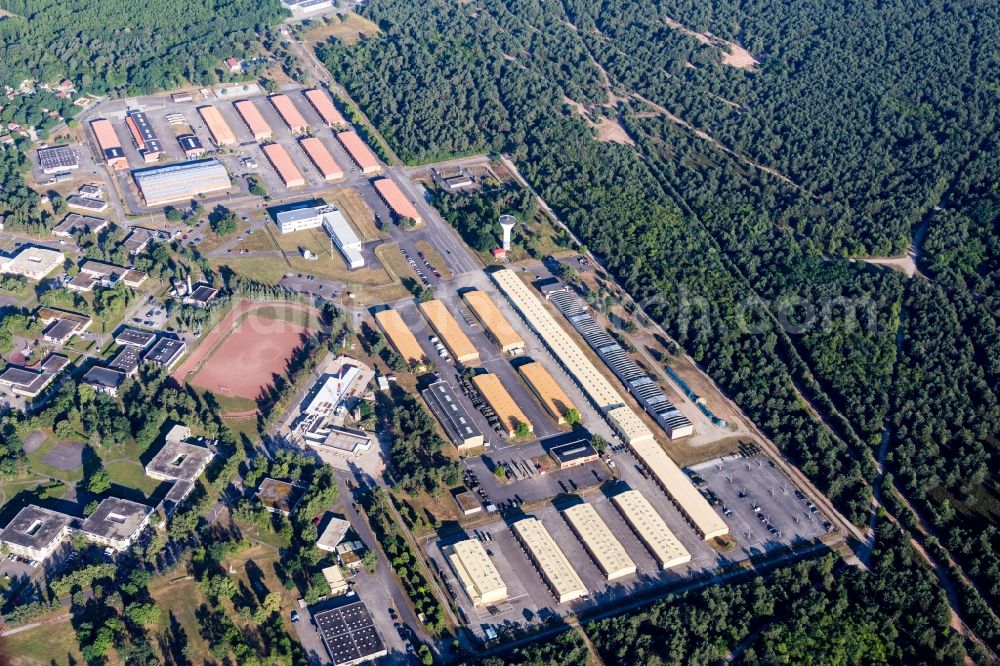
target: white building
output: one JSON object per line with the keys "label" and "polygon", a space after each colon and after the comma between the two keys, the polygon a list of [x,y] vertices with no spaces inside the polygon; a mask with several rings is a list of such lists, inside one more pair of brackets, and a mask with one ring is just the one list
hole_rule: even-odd
{"label": "white building", "polygon": [[0,257],[0,273],[4,273],[24,276],[32,280],[38,281],[63,264],[65,257],[62,252],[42,247],[24,246],[14,257]]}
{"label": "white building", "polygon": [[282,234],[305,230],[320,227],[322,224],[322,219],[318,213],[318,208],[303,208],[278,212],[276,217],[278,229]]}
{"label": "white building", "polygon": [[349,268],[353,270],[364,267],[365,261],[362,252],[362,242],[348,220],[336,206],[321,206],[279,212],[276,217],[277,225],[281,234],[316,228],[322,226],[344,258]]}

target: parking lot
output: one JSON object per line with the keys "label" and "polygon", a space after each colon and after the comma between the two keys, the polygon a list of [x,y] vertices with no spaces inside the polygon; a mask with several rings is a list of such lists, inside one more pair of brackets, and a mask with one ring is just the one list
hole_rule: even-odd
{"label": "parking lot", "polygon": [[[480,537],[509,589],[509,600],[492,607],[475,608],[456,579],[441,551],[442,546],[464,538],[466,534],[453,534],[439,541],[429,540],[425,545],[428,555],[436,563],[472,631],[485,638],[487,629],[499,632],[505,627],[534,625],[550,616],[563,616],[626,599],[755,556],[785,552],[789,547],[813,543],[828,533],[827,521],[817,508],[815,514],[790,481],[762,455],[744,458],[738,454],[705,463],[689,471],[697,475],[702,490],[718,497],[716,510],[731,512],[724,517],[737,544],[726,552],[700,539],[663,492],[640,469],[626,448],[615,444],[612,455],[620,481],[586,491],[579,499],[565,493],[557,481],[593,472],[585,467],[531,477],[509,484],[498,484],[480,458],[465,461],[469,470],[473,470],[484,488],[497,497],[519,495],[527,505],[546,495],[557,498],[554,503],[526,512],[514,507],[490,522],[479,521],[465,533],[472,538]],[[540,519],[580,576],[591,594],[586,598],[558,605],[508,526],[526,515]],[[690,553],[691,562],[663,572],[608,498],[628,489],[639,489]],[[591,503],[637,565],[637,573],[609,584],[559,512],[563,508],[579,500]],[[608,468],[602,462],[589,464],[607,472]]]}

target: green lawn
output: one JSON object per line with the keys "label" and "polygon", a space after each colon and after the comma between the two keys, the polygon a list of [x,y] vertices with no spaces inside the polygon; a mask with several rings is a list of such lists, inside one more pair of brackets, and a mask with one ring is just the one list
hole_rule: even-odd
{"label": "green lawn", "polygon": [[[174,619],[173,640],[181,643],[185,642],[189,647],[189,658],[193,664],[211,663],[212,659],[210,648],[200,635],[200,625],[196,616],[196,611],[201,604],[206,602],[204,595],[192,580],[181,580],[173,581],[161,580],[153,583],[150,587],[151,594],[161,612],[161,619],[153,629],[153,633],[162,634],[171,629],[171,613]],[[178,625],[180,630],[175,630]]]}
{"label": "green lawn", "polygon": [[0,643],[4,655],[11,666],[65,666],[84,664],[84,659],[79,650],[74,632],[67,614],[66,621],[45,625],[9,636],[4,637]]}

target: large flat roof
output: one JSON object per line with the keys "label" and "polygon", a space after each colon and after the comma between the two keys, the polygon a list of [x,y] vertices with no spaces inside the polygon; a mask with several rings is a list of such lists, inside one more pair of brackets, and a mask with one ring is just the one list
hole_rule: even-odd
{"label": "large flat roof", "polygon": [[214,158],[190,161],[132,171],[134,180],[141,191],[146,204],[150,206],[185,200],[199,195],[228,189],[232,185],[225,166]]}
{"label": "large flat roof", "polygon": [[43,247],[29,246],[23,246],[17,254],[10,258],[0,257],[0,272],[11,273],[25,276],[31,279],[39,280],[64,262],[65,256],[62,252]]}
{"label": "large flat roof", "polygon": [[670,568],[687,562],[691,559],[691,555],[666,524],[646,498],[638,490],[630,490],[612,497],[613,502],[632,529],[653,555],[662,568]]}
{"label": "large flat roof", "polygon": [[108,365],[113,368],[121,371],[128,375],[132,374],[139,366],[141,362],[140,351],[141,348],[130,345],[126,345],[121,348]]}
{"label": "large flat roof", "polygon": [[419,363],[423,361],[425,355],[416,338],[407,327],[398,312],[387,308],[374,314],[374,319],[397,352],[408,363]]}
{"label": "large flat roof", "polygon": [[491,278],[542,341],[574,379],[592,402],[601,410],[608,410],[625,404],[623,398],[549,312],[542,303],[514,271],[503,269],[490,274]]}
{"label": "large flat roof", "polygon": [[124,383],[126,376],[124,373],[114,369],[100,366],[93,366],[82,376],[82,382],[99,388],[116,389]]}
{"label": "large flat roof", "polygon": [[614,535],[591,504],[582,503],[563,510],[562,514],[584,545],[590,555],[609,581],[636,573],[636,566],[620,542]]}
{"label": "large flat roof", "polygon": [[145,470],[151,476],[156,475],[176,480],[192,481],[197,478],[214,455],[209,449],[185,442],[173,441],[166,441],[162,447],[146,465]]}
{"label": "large flat roof", "polygon": [[461,329],[447,307],[442,301],[434,299],[420,304],[419,309],[455,359],[461,363],[473,363],[479,361],[479,352],[468,337]]}
{"label": "large flat roof", "polygon": [[0,541],[17,545],[21,547],[42,550],[54,541],[62,537],[64,531],[75,519],[67,515],[34,505],[28,505],[19,511],[7,526],[0,533]]}
{"label": "large flat roof", "polygon": [[122,345],[126,345],[144,348],[150,345],[156,338],[155,333],[126,327],[115,336],[115,343]]}
{"label": "large flat roof", "polygon": [[180,356],[184,353],[186,346],[183,341],[171,338],[164,337],[160,337],[144,356],[143,360],[147,362],[158,364],[167,368],[173,365]]}
{"label": "large flat roof", "polygon": [[495,374],[485,373],[473,377],[471,381],[497,415],[509,435],[512,437],[520,424],[526,424],[530,432],[534,430],[533,425],[503,386],[500,380]]}
{"label": "large flat roof", "polygon": [[443,551],[466,592],[475,605],[500,602],[508,596],[507,587],[495,565],[480,542],[471,538],[443,547]]}
{"label": "large flat roof", "polygon": [[567,411],[576,408],[566,393],[541,363],[535,361],[518,366],[517,370],[538,397],[546,411],[559,423],[564,422],[564,418]]}
{"label": "large flat roof", "polygon": [[575,570],[542,523],[537,519],[532,517],[513,523],[512,527],[538,567],[542,576],[559,602],[566,602],[587,595],[588,591],[584,584]]}
{"label": "large flat roof", "polygon": [[292,512],[304,493],[303,489],[299,488],[291,483],[270,478],[265,478],[261,483],[256,494],[257,498],[265,507],[288,514]]}
{"label": "large flat roof", "polygon": [[482,291],[475,290],[466,292],[461,295],[484,328],[504,352],[511,352],[517,350],[523,350],[525,346],[525,341],[513,328],[487,293]]}
{"label": "large flat roof", "polygon": [[336,598],[336,606],[313,613],[313,619],[333,664],[337,666],[356,664],[382,656],[387,653],[386,647],[365,604],[356,596],[342,596]]}
{"label": "large flat roof", "polygon": [[478,446],[483,444],[483,435],[449,383],[445,381],[436,381],[421,392],[425,400],[449,437],[456,446],[463,447]]}
{"label": "large flat roof", "polygon": [[146,505],[120,498],[106,498],[101,502],[96,511],[85,520],[81,528],[83,532],[107,539],[122,540],[131,539],[153,509]]}
{"label": "large flat roof", "polygon": [[655,440],[631,445],[632,451],[651,473],[692,525],[705,540],[727,534],[730,530],[724,521],[703,496],[699,493],[690,480],[665,452]]}
{"label": "large flat roof", "polygon": [[79,167],[79,160],[75,150],[72,146],[64,145],[38,149],[37,155],[41,168],[47,173],[57,171],[68,171]]}

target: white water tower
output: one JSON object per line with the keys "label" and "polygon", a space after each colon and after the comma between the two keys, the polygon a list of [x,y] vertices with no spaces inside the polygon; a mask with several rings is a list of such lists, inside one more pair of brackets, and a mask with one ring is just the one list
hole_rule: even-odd
{"label": "white water tower", "polygon": [[516,218],[508,214],[499,216],[499,222],[503,230],[503,238],[502,247],[505,252],[510,250],[511,233],[516,223]]}

